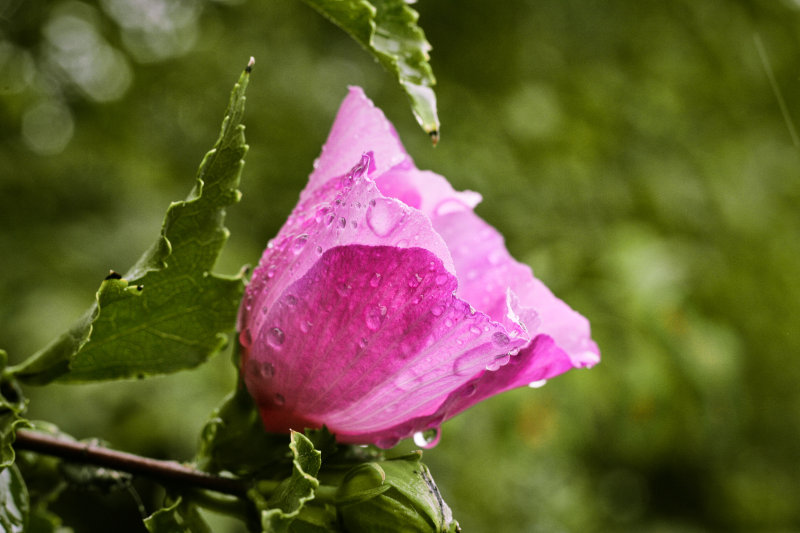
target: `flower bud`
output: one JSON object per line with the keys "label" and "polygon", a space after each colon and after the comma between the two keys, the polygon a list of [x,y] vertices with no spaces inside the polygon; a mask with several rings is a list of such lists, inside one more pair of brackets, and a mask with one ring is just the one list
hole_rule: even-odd
{"label": "flower bud", "polygon": [[421,461],[422,453],[418,451],[408,455],[385,461],[361,464],[348,472],[337,492],[336,501],[342,521],[347,531],[410,532],[428,533],[433,532],[444,532],[455,533],[461,531],[449,508],[442,498],[427,468]]}

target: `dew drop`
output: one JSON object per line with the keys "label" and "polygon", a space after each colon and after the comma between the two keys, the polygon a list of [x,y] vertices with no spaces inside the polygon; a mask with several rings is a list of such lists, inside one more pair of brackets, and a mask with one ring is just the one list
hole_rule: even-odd
{"label": "dew drop", "polygon": [[282,329],[277,327],[273,327],[268,331],[267,336],[267,340],[268,344],[276,348],[280,347],[285,341],[285,335]]}
{"label": "dew drop", "polygon": [[277,392],[274,396],[274,404],[278,406],[282,406],[285,404],[285,400],[284,396],[278,393]]}
{"label": "dew drop", "polygon": [[315,214],[315,221],[318,223],[322,223],[323,221],[327,221],[327,216],[330,212],[332,207],[325,206],[318,209]]}
{"label": "dew drop", "polygon": [[415,273],[413,277],[409,279],[408,284],[409,287],[414,288],[420,285],[421,282],[423,278],[417,273]]}
{"label": "dew drop", "polygon": [[387,198],[378,198],[371,201],[366,213],[366,219],[368,227],[372,230],[374,234],[380,237],[385,237],[391,234],[396,228],[402,224],[406,214],[398,204],[392,200]]}
{"label": "dew drop", "polygon": [[372,277],[369,282],[369,285],[374,288],[378,287],[380,285],[381,281],[381,274],[376,272]]}
{"label": "dew drop", "polygon": [[442,315],[444,311],[444,310],[443,306],[439,304],[435,304],[430,310],[431,314],[437,317]]}
{"label": "dew drop", "polygon": [[323,252],[323,251],[322,247],[318,245],[316,248],[316,253],[321,255]]}
{"label": "dew drop", "polygon": [[258,365],[258,374],[261,378],[268,379],[273,377],[275,373],[275,368],[270,362],[264,362]]}
{"label": "dew drop", "polygon": [[502,332],[495,332],[492,337],[494,343],[500,346],[504,346],[510,343],[510,339],[506,334]]}
{"label": "dew drop", "polygon": [[324,223],[326,226],[330,226],[333,222],[335,218],[335,214],[333,213],[329,213],[325,215],[324,219]]}
{"label": "dew drop", "polygon": [[338,220],[338,226],[341,228],[345,228],[347,224],[346,218],[342,217],[341,216]]}
{"label": "dew drop", "polygon": [[481,334],[481,330],[478,326],[474,325],[471,325],[469,329],[470,332],[475,335],[479,335]]}
{"label": "dew drop", "polygon": [[453,326],[454,324],[453,320],[450,318],[446,318],[444,324],[445,322],[445,326],[449,328]]}
{"label": "dew drop", "polygon": [[266,275],[268,279],[269,277],[269,279],[273,278],[276,272],[277,268],[277,266],[273,264],[272,264],[267,268]]}
{"label": "dew drop", "polygon": [[445,284],[447,281],[449,276],[447,274],[441,273],[442,274],[438,274],[435,278],[435,283],[440,286]]}
{"label": "dew drop", "polygon": [[500,356],[485,366],[486,370],[492,371],[496,371],[506,364],[507,364],[510,359],[510,354],[505,354]]}
{"label": "dew drop", "polygon": [[342,282],[337,284],[336,289],[337,293],[341,296],[343,297],[348,296],[352,288],[352,287],[349,283],[345,282]]}
{"label": "dew drop", "polygon": [[247,327],[240,336],[240,342],[245,349],[249,348],[252,344],[252,335],[251,330]]}
{"label": "dew drop", "polygon": [[416,445],[427,449],[432,448],[439,443],[441,436],[441,431],[437,428],[431,428],[414,434],[413,440]]}
{"label": "dew drop", "polygon": [[352,220],[351,222],[351,226],[354,230],[355,229],[358,227],[358,222],[354,220]]}
{"label": "dew drop", "polygon": [[292,246],[292,252],[296,255],[300,253],[308,242],[309,236],[308,234],[302,234],[294,239]]}
{"label": "dew drop", "polygon": [[299,325],[300,329],[303,333],[307,333],[310,329],[312,325],[311,321],[305,320],[301,320]]}
{"label": "dew drop", "polygon": [[365,316],[366,322],[366,326],[373,331],[378,329],[382,323],[386,316],[387,312],[387,308],[383,305],[379,305],[367,309]]}
{"label": "dew drop", "polygon": [[547,382],[546,378],[541,380],[537,380],[532,382],[530,382],[528,386],[531,388],[540,388],[544,386]]}
{"label": "dew drop", "polygon": [[294,307],[297,303],[297,298],[293,295],[290,295],[286,296],[285,301],[286,305],[290,307]]}

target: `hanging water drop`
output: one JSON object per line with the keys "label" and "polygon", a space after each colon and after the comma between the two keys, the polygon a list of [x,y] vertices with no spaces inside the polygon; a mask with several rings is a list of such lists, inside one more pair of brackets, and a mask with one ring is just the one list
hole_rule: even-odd
{"label": "hanging water drop", "polygon": [[531,382],[527,385],[531,388],[540,388],[544,386],[547,382],[547,380],[545,379],[540,379],[542,380],[538,380]]}
{"label": "hanging water drop", "polygon": [[432,448],[437,445],[441,437],[441,431],[437,428],[431,428],[424,431],[418,432],[414,434],[413,439],[416,445],[427,449]]}
{"label": "hanging water drop", "polygon": [[264,362],[258,365],[258,373],[261,378],[268,379],[273,377],[275,372],[275,368],[270,362]]}

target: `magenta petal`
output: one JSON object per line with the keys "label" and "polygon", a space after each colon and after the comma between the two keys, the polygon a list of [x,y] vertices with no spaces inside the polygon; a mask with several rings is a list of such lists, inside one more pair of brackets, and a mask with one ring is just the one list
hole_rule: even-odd
{"label": "magenta petal", "polygon": [[453,295],[457,281],[431,252],[420,248],[352,245],[330,248],[302,278],[287,288],[277,302],[264,315],[264,324],[244,356],[245,381],[259,406],[268,431],[281,431],[325,424],[343,440],[363,441],[362,434],[373,433],[377,441],[386,437],[385,431],[409,419],[434,414],[448,395],[481,373],[485,367],[526,345],[530,341],[517,330],[510,332]]}

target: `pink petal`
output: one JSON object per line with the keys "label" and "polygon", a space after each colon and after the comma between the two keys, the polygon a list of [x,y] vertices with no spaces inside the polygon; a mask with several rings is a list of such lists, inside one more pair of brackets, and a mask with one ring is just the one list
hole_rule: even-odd
{"label": "pink petal", "polygon": [[387,436],[380,433],[407,420],[435,413],[447,396],[482,372],[486,366],[529,343],[519,329],[510,332],[453,295],[457,280],[432,253],[424,249],[381,246],[347,245],[329,249],[303,277],[288,287],[264,316],[263,326],[245,351],[245,382],[259,405],[267,430],[278,431],[325,424],[344,441],[364,442],[361,434],[376,433],[376,442]]}

